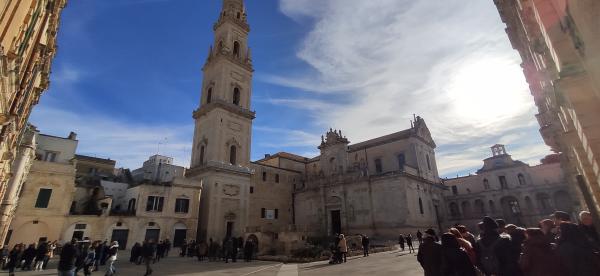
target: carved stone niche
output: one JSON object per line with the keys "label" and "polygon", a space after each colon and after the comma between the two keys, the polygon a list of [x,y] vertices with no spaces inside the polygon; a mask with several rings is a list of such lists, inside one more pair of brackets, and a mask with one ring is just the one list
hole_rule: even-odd
{"label": "carved stone niche", "polygon": [[240,187],[235,185],[228,184],[223,186],[223,193],[228,196],[238,196],[240,193]]}

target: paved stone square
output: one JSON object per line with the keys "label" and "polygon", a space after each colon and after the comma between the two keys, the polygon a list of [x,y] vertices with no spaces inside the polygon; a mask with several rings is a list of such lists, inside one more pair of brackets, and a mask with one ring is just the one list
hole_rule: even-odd
{"label": "paved stone square", "polygon": [[[154,275],[159,276],[173,275],[190,276],[218,275],[245,276],[287,276],[338,275],[349,276],[404,275],[409,276],[422,275],[422,270],[416,261],[416,255],[398,251],[392,251],[374,254],[368,257],[355,257],[349,258],[347,264],[329,265],[326,261],[303,264],[284,264],[276,262],[253,261],[249,263],[241,262],[234,263],[212,262],[200,262],[192,258],[170,257],[162,260],[158,263],[153,265]],[[117,265],[117,275],[142,275],[146,272],[144,265],[134,265],[127,262],[128,254],[121,253]],[[38,275],[56,275],[56,259],[50,263],[50,269],[39,272],[17,272],[17,275],[29,276]],[[98,271],[91,275],[98,276],[104,275],[104,271]],[[5,270],[0,275],[8,275]],[[82,271],[79,275],[83,275]]]}

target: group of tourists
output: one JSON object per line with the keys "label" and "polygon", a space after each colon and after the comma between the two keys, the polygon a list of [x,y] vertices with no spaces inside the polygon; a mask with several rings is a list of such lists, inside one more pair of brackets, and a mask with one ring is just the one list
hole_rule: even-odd
{"label": "group of tourists", "polygon": [[[337,234],[333,236],[333,241],[330,246],[331,256],[329,262],[331,264],[338,264],[347,262],[348,246],[347,240],[344,234]],[[367,252],[365,252],[365,256],[369,255],[367,250]]]}
{"label": "group of tourists", "polygon": [[569,214],[565,212],[557,211],[549,219],[545,219],[540,222],[537,228],[522,228],[512,224],[508,224],[502,219],[495,220],[489,217],[484,217],[478,225],[479,235],[472,234],[464,225],[457,225],[441,235],[440,240],[433,229],[428,229],[419,248],[417,259],[425,271],[425,276],[474,276],[478,275],[493,276],[590,276],[600,275],[600,238],[594,226],[591,214],[585,211],[580,213],[578,223],[573,222]]}
{"label": "group of tourists", "polygon": [[145,255],[147,255],[148,249],[144,255],[144,245],[148,246],[149,245],[153,247],[152,259],[152,263],[155,263],[168,256],[171,249],[172,245],[169,239],[159,241],[158,243],[154,243],[152,239],[148,239],[150,240],[144,241],[141,245],[139,242],[134,244],[135,245],[131,248],[130,255],[130,262],[138,265],[142,264],[145,260]]}
{"label": "group of tourists", "polygon": [[52,258],[57,247],[57,241],[52,242],[41,242],[38,244],[31,244],[27,246],[21,243],[14,246],[12,251],[5,247],[0,250],[0,266],[4,269],[8,270],[10,274],[14,274],[17,269],[21,269],[23,271],[28,271],[32,270],[37,271],[41,271],[45,270],[50,259]]}
{"label": "group of tourists", "polygon": [[184,241],[180,248],[180,257],[197,257],[198,261],[202,261],[207,260],[211,262],[220,261],[227,263],[231,260],[233,262],[237,262],[238,258],[242,258],[247,262],[251,261],[257,247],[255,243],[252,239],[247,239],[246,241],[241,237],[225,237],[220,245],[211,238],[210,238],[208,242],[204,241],[193,241],[188,242]]}

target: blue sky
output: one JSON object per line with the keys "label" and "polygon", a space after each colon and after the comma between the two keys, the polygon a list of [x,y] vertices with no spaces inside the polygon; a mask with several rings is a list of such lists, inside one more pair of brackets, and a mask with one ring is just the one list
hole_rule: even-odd
{"label": "blue sky", "polygon": [[[514,157],[533,164],[549,152],[539,136],[534,116],[535,108],[520,69],[518,55],[511,47],[492,1],[468,0],[421,0],[246,0],[248,17],[252,29],[250,39],[255,69],[252,107],[258,114],[254,122],[252,157],[258,160],[263,154],[286,151],[307,156],[316,156],[321,134],[331,127],[342,129],[353,143],[408,128],[414,112],[425,118],[438,145],[437,159],[442,175],[449,176],[471,172],[481,165],[481,160],[489,155],[489,146],[504,142]],[[66,136],[70,130],[79,133],[79,153],[115,159],[119,166],[137,168],[149,156],[158,152],[175,157],[178,164],[188,166],[193,130],[192,111],[199,105],[201,69],[213,39],[212,28],[221,6],[220,0],[80,0],[70,2],[64,11],[58,40],[59,48],[51,76],[51,85],[30,119],[43,133]]]}

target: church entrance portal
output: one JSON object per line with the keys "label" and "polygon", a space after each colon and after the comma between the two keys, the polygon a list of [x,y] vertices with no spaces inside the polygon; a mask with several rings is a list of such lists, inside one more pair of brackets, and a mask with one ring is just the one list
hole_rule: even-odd
{"label": "church entrance portal", "polygon": [[341,215],[340,210],[332,210],[331,213],[331,227],[332,235],[339,234],[340,234],[342,230],[341,225]]}

